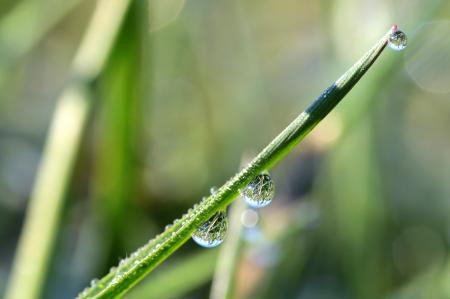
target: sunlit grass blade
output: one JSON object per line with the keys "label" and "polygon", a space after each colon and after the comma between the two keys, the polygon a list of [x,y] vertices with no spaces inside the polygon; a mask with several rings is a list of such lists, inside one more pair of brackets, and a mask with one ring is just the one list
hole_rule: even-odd
{"label": "sunlit grass blade", "polygon": [[104,65],[114,41],[122,19],[128,6],[129,0],[120,0],[116,1],[102,0],[98,4],[90,25],[77,54],[72,67],[73,80],[62,93],[58,101],[52,121],[48,137],[27,212],[22,234],[20,238],[6,295],[6,299],[39,298],[45,282],[64,203],[64,197],[83,133],[91,103],[89,85],[99,74]]}
{"label": "sunlit grass blade", "polygon": [[128,290],[161,263],[191,237],[192,232],[216,212],[230,204],[239,193],[239,190],[246,186],[256,175],[272,167],[280,160],[312,130],[342,99],[354,86],[376,60],[386,46],[390,30],[357,62],[335,82],[322,93],[313,103],[292,122],[241,171],[224,184],[217,192],[190,210],[179,220],[161,234],[136,251],[128,258],[122,261],[119,266],[103,278],[96,284],[80,294],[79,298],[113,298],[119,296]]}

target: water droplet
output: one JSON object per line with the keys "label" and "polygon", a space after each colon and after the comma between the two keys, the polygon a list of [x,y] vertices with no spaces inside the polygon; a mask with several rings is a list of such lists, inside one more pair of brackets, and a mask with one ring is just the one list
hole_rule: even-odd
{"label": "water droplet", "polygon": [[205,222],[193,233],[192,237],[195,242],[201,246],[209,248],[218,246],[222,243],[226,235],[228,227],[228,221],[226,211],[219,211],[212,216],[209,220]]}
{"label": "water droplet", "polygon": [[95,278],[96,279],[92,279],[90,282],[90,286],[93,288],[96,286],[99,281],[99,280]]}
{"label": "water droplet", "polygon": [[407,38],[406,34],[402,31],[397,29],[397,25],[392,28],[392,33],[390,34],[388,42],[388,46],[392,49],[398,51],[400,51],[406,48],[407,44]]}
{"label": "water droplet", "polygon": [[119,265],[119,267],[123,267],[126,263],[127,262],[127,258],[123,258],[125,259],[120,260],[118,267]]}
{"label": "water droplet", "polygon": [[218,188],[215,186],[214,186],[210,188],[210,192],[212,196],[213,195],[217,192]]}
{"label": "water droplet", "polygon": [[77,295],[76,299],[78,299],[84,297],[88,294],[89,288],[87,287],[85,288],[84,288],[82,292]]}
{"label": "water droplet", "polygon": [[259,208],[264,207],[271,203],[275,193],[275,187],[273,181],[271,177],[268,173],[263,173],[265,174],[260,174],[245,187],[241,192],[242,197],[249,206],[255,208]]}

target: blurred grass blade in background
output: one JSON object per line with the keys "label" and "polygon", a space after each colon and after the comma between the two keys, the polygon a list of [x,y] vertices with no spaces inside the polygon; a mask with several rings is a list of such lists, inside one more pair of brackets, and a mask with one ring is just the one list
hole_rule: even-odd
{"label": "blurred grass blade in background", "polygon": [[233,294],[236,282],[236,272],[240,260],[242,245],[243,247],[242,240],[243,227],[241,220],[242,213],[245,211],[246,205],[243,200],[237,200],[230,206],[229,219],[229,227],[226,239],[225,240],[221,247],[215,271],[211,288],[210,299],[227,299],[234,298]]}
{"label": "blurred grass blade in background", "polygon": [[[243,200],[236,200],[231,206],[229,210],[229,226],[226,238],[220,249],[215,271],[211,287],[210,295],[209,299],[220,299],[233,298],[234,291],[236,283],[236,273],[241,257],[243,246],[243,226],[241,220],[241,218],[247,206]],[[245,167],[245,165],[249,160],[244,153],[241,163],[241,167]]]}
{"label": "blurred grass blade in background", "polygon": [[41,163],[29,204],[26,217],[15,258],[12,272],[6,294],[6,299],[39,298],[45,283],[56,234],[59,226],[59,220],[64,204],[64,197],[82,136],[90,106],[91,98],[89,90],[91,82],[99,75],[107,59],[124,15],[130,0],[101,0],[98,4],[89,26],[75,58],[72,68],[72,80],[62,93],[58,101],[50,128]]}
{"label": "blurred grass blade in background", "polygon": [[98,125],[98,129],[96,133],[96,159],[94,163],[93,204],[92,210],[94,215],[101,215],[102,229],[106,250],[103,263],[110,264],[116,262],[121,253],[120,249],[123,244],[123,240],[129,238],[126,233],[127,224],[126,213],[133,204],[132,200],[139,197],[138,192],[140,179],[137,165],[141,158],[138,145],[141,141],[142,125],[142,100],[150,98],[144,92],[146,88],[145,84],[146,74],[142,66],[150,64],[146,59],[150,52],[148,48],[147,11],[146,1],[133,1],[129,8],[107,64],[103,71],[98,86],[100,101],[95,120]]}
{"label": "blurred grass blade in background", "polygon": [[136,251],[128,258],[121,261],[118,267],[113,269],[104,277],[82,292],[78,298],[114,298],[123,294],[161,263],[190,238],[192,233],[204,222],[208,220],[214,213],[230,204],[242,188],[246,186],[254,177],[263,171],[271,168],[291,150],[329,113],[354,86],[380,55],[386,46],[392,30],[389,30],[368,52],[333,84],[324,91],[312,104],[291,123],[251,162],[240,172],[223,185],[218,191],[191,209],[180,219],[158,236]]}

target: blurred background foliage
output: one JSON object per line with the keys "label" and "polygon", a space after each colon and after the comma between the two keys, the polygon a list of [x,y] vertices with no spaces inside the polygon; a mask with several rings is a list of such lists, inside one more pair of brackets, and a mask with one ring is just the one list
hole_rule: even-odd
{"label": "blurred background foliage", "polygon": [[[396,22],[409,36],[409,47],[401,53],[387,51],[343,102],[311,135],[272,171],[278,192],[272,205],[256,213],[243,212],[243,245],[239,248],[232,298],[450,298],[450,265],[448,259],[450,240],[450,99],[450,3],[445,0],[363,0],[279,1],[133,0],[103,71],[91,88],[94,96],[88,122],[71,178],[52,260],[41,298],[72,298],[94,278],[102,275],[207,194],[211,186],[220,185],[238,170],[244,153],[257,152]],[[5,292],[26,209],[58,95],[70,81],[70,64],[95,6],[95,1],[77,0],[1,0],[0,13],[0,297]],[[208,298],[217,258],[217,249],[205,250],[189,242],[124,298]]]}

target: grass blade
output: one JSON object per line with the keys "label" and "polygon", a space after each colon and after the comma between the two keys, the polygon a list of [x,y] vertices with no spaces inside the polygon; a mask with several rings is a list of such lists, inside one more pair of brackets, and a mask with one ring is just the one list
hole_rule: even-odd
{"label": "grass blade", "polygon": [[262,150],[260,154],[241,171],[233,177],[214,194],[190,210],[178,221],[169,228],[132,254],[128,259],[122,261],[118,267],[103,278],[96,284],[82,292],[78,298],[112,298],[117,297],[124,293],[155,268],[191,237],[192,232],[205,221],[209,219],[215,212],[231,203],[238,194],[240,189],[244,187],[258,174],[274,165],[281,159],[311,131],[341,100],[361,78],[379,56],[386,46],[390,30],[353,66],[323,93],[302,113],[266,147]]}
{"label": "grass blade", "polygon": [[98,82],[99,96],[102,100],[96,111],[96,122],[99,129],[96,138],[96,156],[98,157],[94,163],[92,213],[101,219],[102,234],[105,239],[104,246],[103,263],[107,264],[116,263],[118,255],[122,254],[123,239],[126,238],[123,231],[127,222],[127,212],[134,204],[126,199],[135,198],[140,182],[137,165],[141,155],[133,146],[140,143],[142,131],[142,115],[140,111],[143,99],[148,99],[148,95],[144,93],[144,72],[143,68],[150,52],[148,45],[147,17],[148,8],[145,1],[133,1],[130,6],[115,44],[114,48]]}

